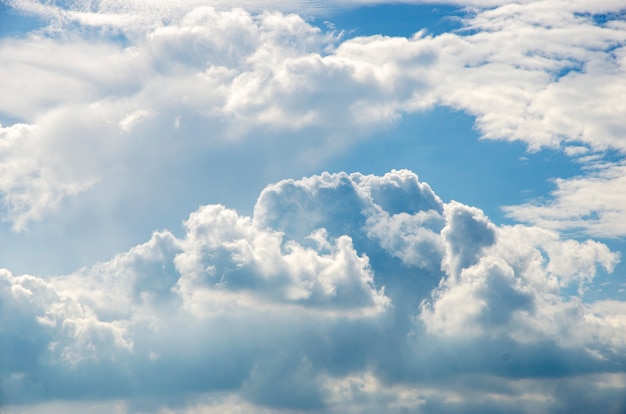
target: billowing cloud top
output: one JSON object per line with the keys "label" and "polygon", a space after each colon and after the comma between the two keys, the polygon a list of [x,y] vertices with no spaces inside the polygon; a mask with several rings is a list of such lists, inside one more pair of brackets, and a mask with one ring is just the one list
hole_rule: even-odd
{"label": "billowing cloud top", "polygon": [[[626,130],[626,30],[623,1],[543,1],[461,0],[447,2],[463,8],[458,30],[435,35],[423,29],[410,36],[353,36],[330,25],[316,27],[313,17],[381,1],[154,1],[53,1],[11,0],[8,7],[40,22],[41,28],[0,38],[0,206],[2,257],[21,257],[26,269],[41,252],[62,252],[65,271],[21,272],[0,263],[0,412],[71,412],[318,412],[322,413],[439,412],[626,412],[626,304],[610,295],[589,298],[589,289],[619,266],[620,252],[593,238],[625,236]],[[321,172],[321,165],[412,114],[441,106],[471,114],[483,139],[522,142],[530,151],[557,150],[580,166],[581,176],[554,179],[555,190],[547,197],[504,208],[519,224],[496,224],[479,208],[441,198],[413,172],[405,169],[379,174]],[[453,179],[474,186],[460,171]]]}
{"label": "billowing cloud top", "polygon": [[[531,227],[496,227],[480,210],[455,202],[444,204],[416,175],[403,169],[380,176],[329,174],[271,184],[261,193],[252,218],[220,205],[203,206],[189,216],[180,239],[168,231],[155,232],[150,240],[107,261],[64,276],[47,279],[1,271],[3,313],[2,400],[9,405],[46,401],[50,397],[66,399],[124,400],[131,411],[150,411],[162,405],[198,404],[198,410],[218,409],[225,398],[252,411],[266,408],[313,409],[342,413],[346,407],[368,412],[386,407],[427,411],[438,405],[474,404],[504,408],[503,397],[520,403],[531,399],[542,410],[564,409],[576,405],[575,390],[600,378],[611,385],[597,385],[598,400],[611,393],[620,394],[626,378],[613,372],[624,365],[626,309],[616,302],[581,303],[584,285],[592,281],[598,265],[610,271],[619,257],[603,244],[560,239],[556,233]],[[481,385],[462,382],[476,360],[482,361]],[[446,365],[451,350],[476,355],[453,366]],[[563,394],[555,394],[550,387],[535,389],[537,383],[565,383]],[[566,298],[561,290],[573,284],[581,288],[579,294]],[[507,391],[495,391],[488,381],[501,380]],[[545,379],[536,378],[538,368],[549,370]],[[542,367],[548,357],[553,368]],[[583,362],[568,366],[573,357]]]}

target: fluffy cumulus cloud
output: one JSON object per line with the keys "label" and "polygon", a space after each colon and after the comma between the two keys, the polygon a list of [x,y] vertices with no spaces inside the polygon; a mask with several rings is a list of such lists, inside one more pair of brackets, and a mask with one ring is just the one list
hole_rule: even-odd
{"label": "fluffy cumulus cloud", "polygon": [[[48,231],[63,237],[63,226],[72,220],[93,232],[94,244],[106,244],[105,228],[121,229],[143,223],[151,230],[166,227],[139,243],[133,241],[97,263],[51,276],[0,270],[0,412],[321,412],[325,413],[432,412],[624,412],[626,408],[626,306],[616,298],[588,299],[587,290],[598,276],[609,277],[621,257],[606,245],[580,235],[623,236],[625,135],[626,39],[623,2],[461,0],[448,2],[466,7],[460,30],[439,35],[421,31],[409,37],[357,36],[315,26],[305,18],[338,5],[323,1],[282,2],[156,1],[149,8],[141,1],[12,1],[11,8],[44,20],[42,29],[0,39],[0,216],[15,232]],[[531,151],[551,147],[581,164],[584,176],[556,180],[552,197],[506,208],[508,215],[526,224],[496,225],[478,208],[442,199],[410,170],[394,170],[381,176],[356,173],[310,174],[318,165],[407,115],[441,105],[472,114],[483,138],[523,142]],[[227,194],[258,194],[256,205],[247,214],[197,196],[213,190],[212,199]],[[182,212],[189,216],[180,229],[158,222]],[[341,7],[372,3],[345,1]],[[562,230],[580,232],[570,239]]]}
{"label": "fluffy cumulus cloud", "polygon": [[67,177],[63,177],[63,172],[42,162],[47,153],[39,146],[43,144],[40,139],[39,128],[33,125],[15,124],[9,127],[4,128],[0,124],[0,147],[2,162],[0,169],[2,176],[0,180],[0,190],[2,206],[3,218],[12,221],[14,230],[23,230],[29,221],[41,217],[47,210],[57,207],[64,197],[73,195],[86,189],[90,184],[90,180],[77,180]]}
{"label": "fluffy cumulus cloud", "polygon": [[[520,341],[530,341],[534,338],[554,335],[553,340],[568,342],[569,338],[565,333],[578,335],[577,328],[570,332],[565,332],[563,327],[579,324],[581,306],[577,299],[563,299],[560,288],[577,285],[579,295],[583,295],[583,286],[594,279],[597,264],[611,272],[619,257],[602,244],[589,240],[584,243],[568,240],[560,240],[556,234],[539,228],[519,226],[496,228],[477,210],[454,203],[450,206],[449,218],[442,234],[448,247],[443,263],[447,276],[433,294],[433,299],[422,304],[422,317],[429,330],[445,335],[466,337],[486,331],[493,335],[503,327],[506,334]],[[562,318],[573,318],[568,323],[558,328]]]}
{"label": "fluffy cumulus cloud", "polygon": [[[320,412],[417,412],[502,409],[512,403],[524,403],[524,412],[567,411],[578,404],[603,405],[618,412],[626,407],[623,395],[626,310],[620,301],[583,302],[584,289],[601,267],[610,272],[620,258],[600,242],[564,240],[552,231],[522,225],[497,227],[478,209],[455,202],[445,203],[411,171],[401,170],[378,176],[339,173],[278,182],[263,189],[251,218],[219,205],[202,206],[187,218],[180,238],[166,230],[154,233],[150,240],[106,261],[63,276],[44,278],[1,271],[2,338],[1,401],[8,412],[51,410],[61,401],[64,410],[98,409],[122,412],[219,412],[224,409],[266,413],[277,409]],[[569,297],[561,290],[573,285],[578,288]]]}

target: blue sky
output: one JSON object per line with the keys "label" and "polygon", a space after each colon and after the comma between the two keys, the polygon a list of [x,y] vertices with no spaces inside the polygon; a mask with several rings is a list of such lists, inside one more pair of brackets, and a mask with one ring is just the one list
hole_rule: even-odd
{"label": "blue sky", "polygon": [[1,413],[238,413],[347,413],[624,412],[626,408],[626,268],[622,262],[626,246],[626,108],[626,22],[620,1],[550,1],[456,0],[447,2],[158,0],[148,8],[140,0],[63,1],[11,0],[0,5],[0,407]]}

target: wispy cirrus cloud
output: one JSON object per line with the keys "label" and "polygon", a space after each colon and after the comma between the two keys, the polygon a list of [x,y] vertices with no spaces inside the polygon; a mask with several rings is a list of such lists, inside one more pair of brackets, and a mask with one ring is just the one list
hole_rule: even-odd
{"label": "wispy cirrus cloud", "polygon": [[611,238],[622,237],[626,232],[622,219],[625,213],[623,208],[624,202],[624,188],[626,188],[626,172],[623,162],[611,163],[599,162],[591,162],[585,171],[586,175],[565,179],[559,179],[555,180],[556,189],[551,193],[547,202],[536,201],[516,206],[505,206],[506,213],[511,217],[522,222],[528,222],[548,228],[564,231],[578,232],[583,231],[596,237],[604,237]]}

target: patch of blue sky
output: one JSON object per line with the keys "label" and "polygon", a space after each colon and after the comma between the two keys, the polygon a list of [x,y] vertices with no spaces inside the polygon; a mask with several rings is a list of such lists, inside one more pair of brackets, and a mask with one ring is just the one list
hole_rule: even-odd
{"label": "patch of blue sky", "polygon": [[18,11],[6,4],[0,1],[0,39],[10,37],[22,37],[32,31],[45,27],[48,23],[40,18],[35,16],[27,15]]}
{"label": "patch of blue sky", "polygon": [[595,24],[599,25],[603,25],[609,22],[626,19],[626,5],[620,12],[602,13],[598,13],[594,14],[590,13],[575,13],[575,16],[581,17],[588,18],[592,19]]}
{"label": "patch of blue sky", "polygon": [[[358,144],[347,153],[330,161],[322,167],[335,171],[343,170],[377,174],[383,174],[391,169],[407,168],[413,170],[437,192],[446,201],[453,199],[482,208],[497,224],[511,223],[500,210],[500,206],[522,203],[548,194],[554,187],[552,179],[572,177],[581,173],[581,167],[559,151],[547,150],[531,153],[527,152],[525,144],[498,141],[482,140],[474,127],[474,117],[448,108],[440,107],[423,113],[407,115],[394,127]],[[344,31],[347,37],[366,36],[379,34],[408,37],[423,29],[434,35],[461,29],[466,9],[457,6],[425,4],[419,5],[397,4],[379,4],[352,9],[339,9],[322,18],[332,24],[335,29]],[[556,75],[560,78],[571,71],[582,70],[574,63]]]}
{"label": "patch of blue sky", "polygon": [[313,23],[325,29],[329,26],[342,31],[347,38],[376,35],[397,36],[409,37],[425,28],[429,34],[437,35],[443,33],[452,31],[461,27],[461,17],[464,13],[463,8],[449,5],[438,5],[377,4],[358,8],[350,8],[334,9],[326,15],[318,16]]}
{"label": "patch of blue sky", "polygon": [[407,115],[390,130],[384,131],[369,139],[356,144],[350,151],[326,163],[323,168],[332,171],[357,171],[370,174],[383,174],[392,169],[407,168],[417,173],[421,180],[428,183],[445,202],[453,200],[481,208],[497,224],[513,224],[513,220],[506,218],[500,206],[520,204],[549,194],[554,188],[553,179],[573,177],[581,173],[582,167],[559,151],[546,149],[538,152],[528,152],[525,144],[480,139],[480,134],[474,127],[474,118],[468,114],[445,107],[438,107],[425,112]]}
{"label": "patch of blue sky", "polygon": [[23,120],[12,116],[2,112],[0,112],[0,124],[2,127],[6,127],[12,125],[23,122]]}
{"label": "patch of blue sky", "polygon": [[[51,22],[40,16],[19,11],[5,4],[0,3],[0,39],[11,37],[24,37],[41,29],[45,29]],[[88,41],[100,41],[103,39],[117,43],[121,46],[125,47],[130,45],[130,41],[121,30],[110,27],[106,27],[83,25],[78,22],[65,21],[64,24],[64,30],[60,32],[56,31],[45,31],[41,34],[45,36],[53,36],[70,32],[80,33],[81,38]],[[67,2],[60,2],[57,4],[61,9],[69,8]]]}
{"label": "patch of blue sky", "polygon": [[584,70],[584,65],[580,62],[571,62],[571,64],[560,67],[555,74],[555,79],[559,79],[567,75],[572,72],[582,73]]}

